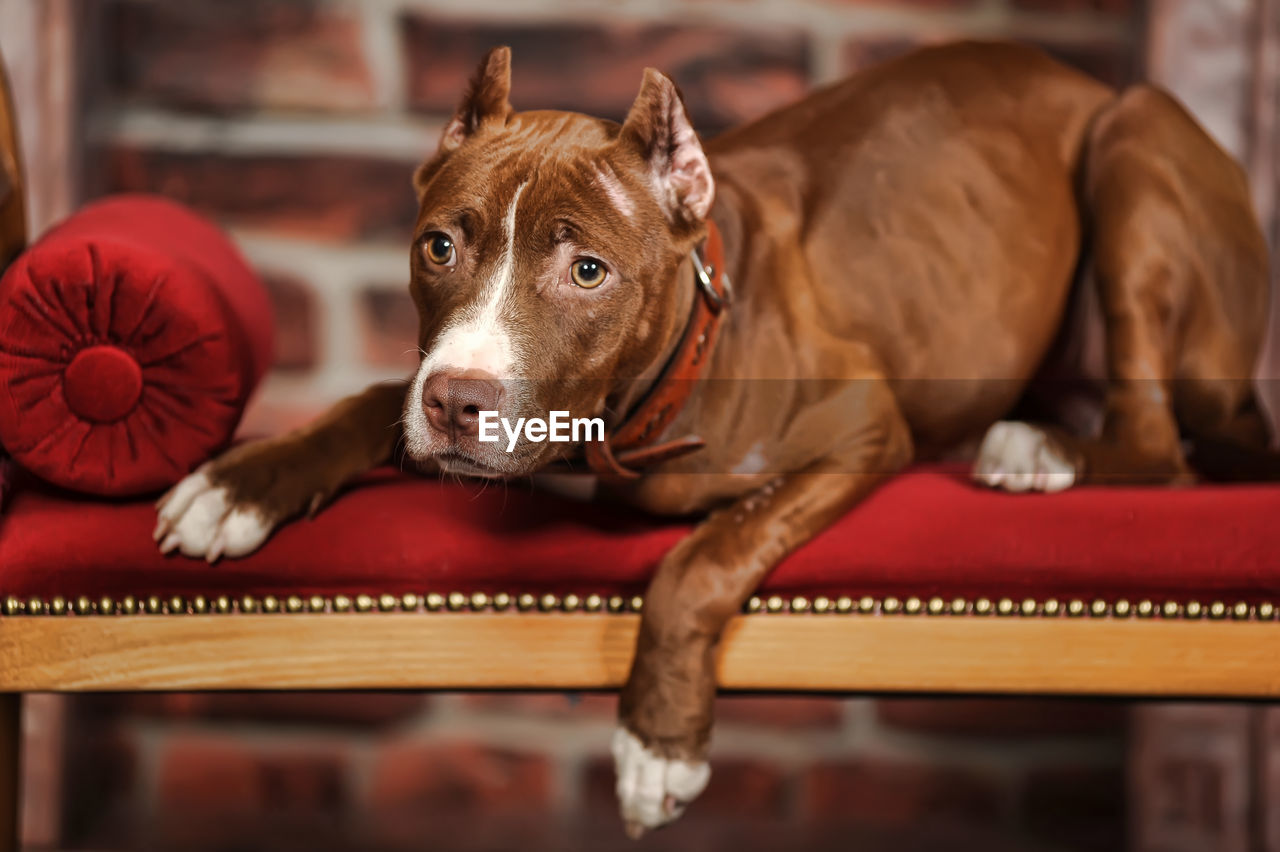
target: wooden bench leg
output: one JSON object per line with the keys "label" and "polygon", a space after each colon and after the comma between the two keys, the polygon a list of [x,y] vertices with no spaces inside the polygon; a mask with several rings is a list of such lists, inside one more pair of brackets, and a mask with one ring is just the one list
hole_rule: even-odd
{"label": "wooden bench leg", "polygon": [[0,693],[0,852],[18,852],[20,845],[19,835],[20,791],[20,757],[22,734],[21,693]]}

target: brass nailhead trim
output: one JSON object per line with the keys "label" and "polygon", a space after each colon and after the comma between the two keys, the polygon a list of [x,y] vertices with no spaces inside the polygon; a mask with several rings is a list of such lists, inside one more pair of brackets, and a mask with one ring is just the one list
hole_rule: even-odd
{"label": "brass nailhead trim", "polygon": [[[456,591],[445,594],[390,593],[300,597],[292,594],[286,597],[242,595],[238,600],[222,594],[211,599],[202,595],[138,598],[128,594],[117,601],[108,595],[96,599],[86,596],[53,598],[6,596],[0,608],[4,615],[74,615],[223,613],[327,612],[413,611],[503,611],[513,607],[525,613],[536,608],[543,612],[642,612],[642,596],[555,594],[464,593]],[[883,614],[988,615],[1039,617],[1069,616],[1163,618],[1255,620],[1274,621],[1280,613],[1280,608],[1274,602],[1188,602],[1117,599],[1113,603],[1099,598],[1088,603],[1076,597],[1067,601],[1001,598],[997,600],[931,597],[854,597],[752,595],[743,607],[747,613]]]}

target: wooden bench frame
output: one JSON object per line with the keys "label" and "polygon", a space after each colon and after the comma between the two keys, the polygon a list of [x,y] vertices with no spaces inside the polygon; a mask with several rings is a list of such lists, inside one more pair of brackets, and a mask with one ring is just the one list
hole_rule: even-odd
{"label": "wooden bench frame", "polygon": [[[642,600],[588,596],[456,594],[226,598],[6,601],[0,621],[0,850],[17,850],[22,692],[135,691],[251,689],[483,689],[584,690],[617,688],[629,672]],[[773,597],[753,598],[746,613],[732,621],[718,651],[718,681],[727,690],[854,693],[1017,694],[1168,697],[1273,698],[1280,696],[1280,624],[1274,604],[1074,600]]]}

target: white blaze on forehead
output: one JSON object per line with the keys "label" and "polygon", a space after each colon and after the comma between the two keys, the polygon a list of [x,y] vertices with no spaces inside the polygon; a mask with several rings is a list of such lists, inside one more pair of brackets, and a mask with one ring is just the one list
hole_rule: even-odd
{"label": "white blaze on forehead", "polygon": [[[432,349],[422,361],[410,387],[405,410],[405,438],[410,452],[417,458],[430,453],[432,441],[432,431],[422,406],[425,380],[434,373],[446,369],[460,372],[473,370],[487,372],[501,381],[517,378],[521,374],[522,360],[514,344],[502,309],[514,285],[514,250],[517,204],[526,186],[526,181],[516,189],[503,220],[504,250],[477,299],[444,329]],[[520,396],[507,388],[507,399]]]}
{"label": "white blaze on forehead", "polygon": [[596,180],[607,197],[619,212],[628,218],[634,217],[635,207],[634,203],[627,193],[625,188],[611,169],[597,167],[595,171]]}
{"label": "white blaze on forehead", "polygon": [[444,368],[462,371],[482,370],[500,379],[511,377],[517,360],[502,309],[514,284],[514,244],[516,232],[516,216],[518,201],[526,186],[526,181],[517,188],[507,209],[503,222],[505,244],[503,253],[476,301],[465,311],[462,318],[445,329],[418,371],[421,377]]}

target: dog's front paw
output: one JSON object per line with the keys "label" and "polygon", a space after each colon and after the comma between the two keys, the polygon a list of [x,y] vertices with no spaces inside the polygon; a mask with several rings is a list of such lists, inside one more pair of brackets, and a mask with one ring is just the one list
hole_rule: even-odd
{"label": "dog's front paw", "polygon": [[1029,424],[1015,421],[1000,421],[991,426],[984,437],[975,462],[973,474],[976,481],[988,486],[1014,492],[1038,491],[1053,492],[1065,490],[1076,483],[1077,467],[1054,439],[1043,430]]}
{"label": "dog's front paw", "polygon": [[661,757],[625,728],[619,726],[614,735],[612,746],[616,772],[616,790],[627,833],[633,838],[639,838],[645,831],[659,827],[678,818],[688,804],[704,790],[710,778],[710,767],[705,761]]}
{"label": "dog's front paw", "polygon": [[223,480],[212,463],[208,463],[179,482],[157,504],[158,517],[154,538],[165,555],[176,550],[187,556],[204,558],[213,563],[222,556],[235,557],[246,555],[259,547],[270,533],[275,524],[261,507],[233,498],[231,485]]}

